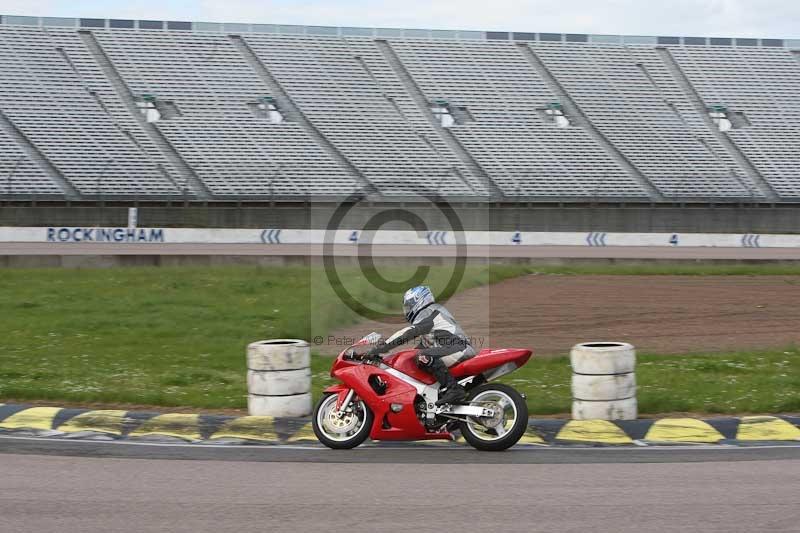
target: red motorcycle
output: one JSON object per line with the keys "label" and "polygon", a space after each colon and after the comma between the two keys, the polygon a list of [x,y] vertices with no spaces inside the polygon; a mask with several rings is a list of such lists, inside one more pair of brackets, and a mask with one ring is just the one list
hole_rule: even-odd
{"label": "red motorcycle", "polygon": [[480,450],[495,451],[507,449],[517,443],[527,429],[528,411],[524,396],[508,385],[490,382],[523,366],[533,354],[529,349],[485,349],[472,358],[450,367],[450,372],[468,392],[466,400],[457,404],[436,405],[439,395],[439,385],[431,375],[418,368],[415,362],[416,349],[400,351],[384,357],[365,358],[364,352],[381,339],[374,332],[341,352],[333,364],[330,375],[343,382],[325,389],[323,396],[316,406],[313,417],[313,429],[320,442],[332,449],[351,449],[363,443],[368,437],[374,440],[399,441],[442,439],[454,440],[452,432],[458,429],[469,444]]}

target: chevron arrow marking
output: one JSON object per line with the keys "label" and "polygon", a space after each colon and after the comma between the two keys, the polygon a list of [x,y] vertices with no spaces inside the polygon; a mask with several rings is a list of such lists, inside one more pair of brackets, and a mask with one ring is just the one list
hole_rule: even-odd
{"label": "chevron arrow marking", "polygon": [[266,229],[261,232],[261,239],[264,244],[281,244],[280,237],[281,229]]}
{"label": "chevron arrow marking", "polygon": [[744,247],[760,247],[760,234],[743,234],[741,241],[741,245]]}
{"label": "chevron arrow marking", "polygon": [[589,232],[585,240],[588,246],[605,246],[607,245],[606,241],[607,233],[601,232]]}
{"label": "chevron arrow marking", "polygon": [[430,245],[447,245],[446,237],[448,232],[444,231],[429,231],[426,236],[426,239]]}

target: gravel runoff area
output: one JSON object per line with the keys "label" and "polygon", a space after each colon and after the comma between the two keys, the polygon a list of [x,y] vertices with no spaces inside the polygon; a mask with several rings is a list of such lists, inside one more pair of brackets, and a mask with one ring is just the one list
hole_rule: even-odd
{"label": "gravel runoff area", "polygon": [[[631,342],[640,352],[664,354],[730,352],[760,349],[774,349],[800,344],[800,278],[793,276],[699,276],[569,275],[533,274],[466,291],[454,297],[446,304],[476,345],[499,347],[531,347],[539,355],[566,354],[573,345],[580,342],[607,340]],[[333,335],[340,338],[356,337],[374,330],[388,335],[398,327],[369,321],[335,331]],[[342,347],[326,343],[319,348],[321,353],[336,354]]]}

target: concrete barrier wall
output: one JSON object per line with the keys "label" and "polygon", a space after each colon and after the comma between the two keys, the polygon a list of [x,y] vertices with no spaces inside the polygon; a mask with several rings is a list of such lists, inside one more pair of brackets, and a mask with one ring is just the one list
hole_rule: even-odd
{"label": "concrete barrier wall", "polygon": [[567,246],[612,247],[618,246],[637,247],[703,247],[800,248],[800,235],[776,234],[633,233],[589,232],[449,231],[428,231],[424,232],[393,230],[363,231],[348,229],[327,232],[323,230],[267,228],[263,229],[189,228],[145,228],[43,227],[0,227],[0,243],[71,243],[77,245],[84,243],[147,244],[262,244],[266,246],[281,244],[329,244],[344,245],[365,244],[388,245],[473,246]]}
{"label": "concrete barrier wall", "polygon": [[[207,254],[189,255],[129,254],[121,255],[0,255],[0,268],[92,268],[145,267],[206,267],[229,266],[274,267],[324,267],[322,257],[277,255],[272,256],[252,255],[211,255]],[[491,257],[467,257],[466,264],[476,266],[500,265],[570,266],[583,265],[633,266],[642,265],[669,265],[676,266],[688,262],[722,266],[756,264],[766,264],[796,268],[797,260],[777,259],[706,259],[637,258],[594,257],[590,258],[558,257],[518,257],[495,256]],[[454,262],[453,257],[404,256],[404,261],[410,264],[420,264],[453,268]],[[358,268],[362,267],[358,257],[336,257],[337,268],[348,267]],[[372,263],[377,266],[395,267],[398,263],[397,257],[388,256],[374,258]]]}

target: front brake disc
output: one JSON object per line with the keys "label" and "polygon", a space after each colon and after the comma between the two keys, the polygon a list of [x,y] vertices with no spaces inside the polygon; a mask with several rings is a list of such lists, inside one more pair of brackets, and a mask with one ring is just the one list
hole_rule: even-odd
{"label": "front brake disc", "polygon": [[358,421],[358,417],[356,413],[352,411],[346,414],[341,417],[337,416],[336,411],[331,409],[326,418],[327,425],[332,432],[339,434],[345,434],[354,428]]}

